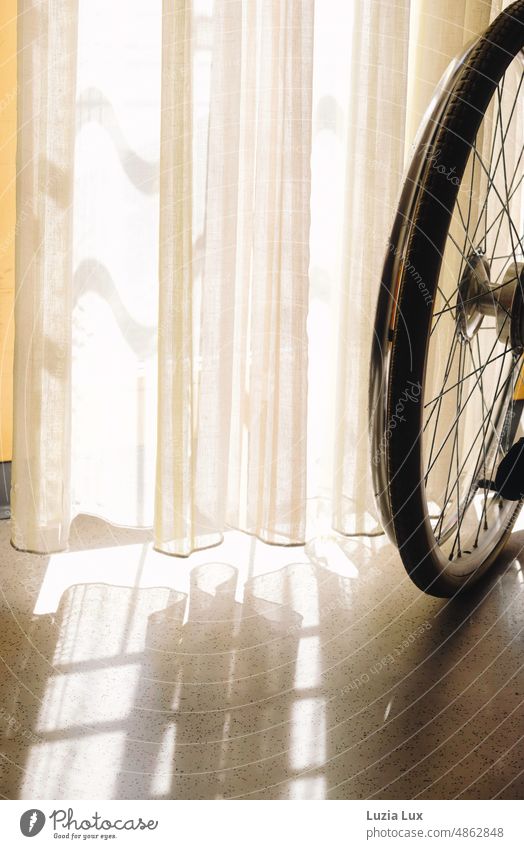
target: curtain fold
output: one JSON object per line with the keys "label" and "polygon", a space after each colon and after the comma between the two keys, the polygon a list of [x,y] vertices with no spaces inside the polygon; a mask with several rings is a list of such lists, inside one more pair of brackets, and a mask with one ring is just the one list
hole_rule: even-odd
{"label": "curtain fold", "polygon": [[354,14],[347,154],[346,205],[343,227],[343,250],[341,316],[340,320],[333,500],[333,527],[344,534],[380,533],[375,514],[370,471],[371,463],[368,442],[368,369],[376,299],[389,230],[395,211],[403,174],[419,124],[431,99],[432,93],[447,65],[460,49],[485,27],[509,3],[487,0],[405,0],[393,3],[382,0],[356,0]]}
{"label": "curtain fold", "polygon": [[67,544],[71,514],[71,407],[73,191],[78,0],[50,0],[45,4],[35,0],[18,0],[18,108],[15,326],[14,429],[12,484],[12,541],[16,547],[39,552],[63,549]]}
{"label": "curtain fold", "polygon": [[194,475],[193,424],[193,342],[192,337],[193,305],[193,200],[192,77],[192,8],[184,0],[166,1],[163,8],[162,40],[162,94],[160,219],[159,274],[160,285],[159,308],[159,388],[155,531],[156,540],[163,537],[166,524],[171,521],[170,534],[184,545],[193,525],[192,483]]}
{"label": "curtain fold", "polygon": [[[188,3],[164,3],[164,38],[162,153],[159,360],[159,400],[155,543],[160,550],[177,555],[218,542],[225,527],[242,528],[270,543],[302,543],[305,534],[306,456],[308,251],[313,27],[313,2],[262,0],[248,4],[234,0],[216,4],[212,21],[202,20]],[[210,44],[211,75],[205,60],[205,44]],[[184,81],[173,88],[171,80]]]}
{"label": "curtain fold", "polygon": [[388,232],[394,213],[404,165],[409,44],[410,2],[405,0],[392,4],[377,0],[364,0],[355,4],[353,33],[347,155],[346,200],[343,233],[342,295],[340,312],[333,506],[333,525],[344,534],[377,532],[378,528],[374,510],[368,444],[368,394],[369,360],[376,302]]}
{"label": "curtain fold", "polygon": [[153,30],[161,19],[157,0],[145,7],[141,0],[114,0],[109,9],[103,0],[52,0],[48,3],[23,0],[19,4],[16,269],[13,477],[11,498],[13,522],[12,541],[16,547],[44,553],[67,548],[71,519],[79,513],[89,513],[121,525],[151,526],[153,513],[155,431],[146,410],[156,403],[156,342],[158,222],[158,140],[160,45]]}

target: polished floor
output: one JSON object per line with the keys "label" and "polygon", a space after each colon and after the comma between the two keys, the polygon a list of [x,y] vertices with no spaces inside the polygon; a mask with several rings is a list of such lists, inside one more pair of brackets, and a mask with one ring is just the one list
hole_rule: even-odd
{"label": "polished floor", "polygon": [[0,523],[1,626],[0,631],[0,794],[7,799],[216,798],[303,799],[524,798],[524,575],[519,560],[524,534],[517,531],[495,571],[466,599],[452,602],[424,597],[405,576],[396,552],[382,537],[345,539],[325,536],[302,548],[281,549],[264,545],[236,532],[227,535],[223,545],[181,561],[153,552],[148,534],[114,529],[95,519],[81,518],[75,521],[70,552],[45,558],[17,552],[9,546],[9,522]]}

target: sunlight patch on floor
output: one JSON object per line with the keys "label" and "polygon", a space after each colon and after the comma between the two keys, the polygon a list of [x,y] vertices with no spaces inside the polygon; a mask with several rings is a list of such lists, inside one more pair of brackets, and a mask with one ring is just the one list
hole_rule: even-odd
{"label": "sunlight patch on floor", "polygon": [[305,562],[304,547],[285,547],[269,546],[243,533],[232,531],[225,534],[223,543],[218,547],[193,553],[189,558],[169,557],[154,550],[151,542],[60,553],[51,556],[34,610],[35,615],[56,613],[62,595],[69,587],[84,583],[104,583],[132,587],[165,587],[188,593],[190,588],[190,573],[200,565],[215,563],[230,565],[238,571],[238,578],[235,598],[242,603],[244,584],[249,578],[278,570],[290,564]]}

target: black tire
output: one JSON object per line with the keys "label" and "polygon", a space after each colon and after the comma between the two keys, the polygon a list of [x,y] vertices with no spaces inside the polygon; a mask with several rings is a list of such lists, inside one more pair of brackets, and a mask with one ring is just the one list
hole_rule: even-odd
{"label": "black tire", "polygon": [[[407,382],[424,387],[429,336],[443,253],[458,193],[457,181],[448,179],[432,166],[431,152],[426,150],[427,163],[423,169],[414,217],[410,223],[409,241],[398,288],[396,316],[389,359],[385,420],[390,420],[405,394]],[[490,549],[477,558],[471,555],[471,569],[457,575],[437,543],[429,517],[424,481],[422,446],[423,403],[404,405],[405,421],[388,436],[386,473],[393,535],[408,573],[417,586],[431,595],[445,597],[473,584],[494,561],[504,545],[520,509],[520,503],[507,504],[503,526]],[[524,46],[524,0],[519,0],[499,16],[476,44],[454,85],[431,150],[438,150],[441,161],[453,164],[458,180],[462,179],[480,124],[506,70]],[[431,298],[431,305],[425,307],[420,290],[408,272],[411,267],[421,271],[425,287]]]}

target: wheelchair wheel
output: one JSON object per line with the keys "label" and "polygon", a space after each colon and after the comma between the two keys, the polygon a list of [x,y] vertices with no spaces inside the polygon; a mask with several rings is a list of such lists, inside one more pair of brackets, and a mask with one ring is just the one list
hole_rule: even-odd
{"label": "wheelchair wheel", "polygon": [[383,526],[397,546],[410,577],[425,593],[447,597],[472,584],[494,561],[506,541],[522,503],[504,500],[493,485],[497,466],[520,435],[524,397],[524,0],[509,6],[446,72],[424,121],[407,175],[388,246],[378,301],[372,355],[370,394],[371,449],[374,487]]}

